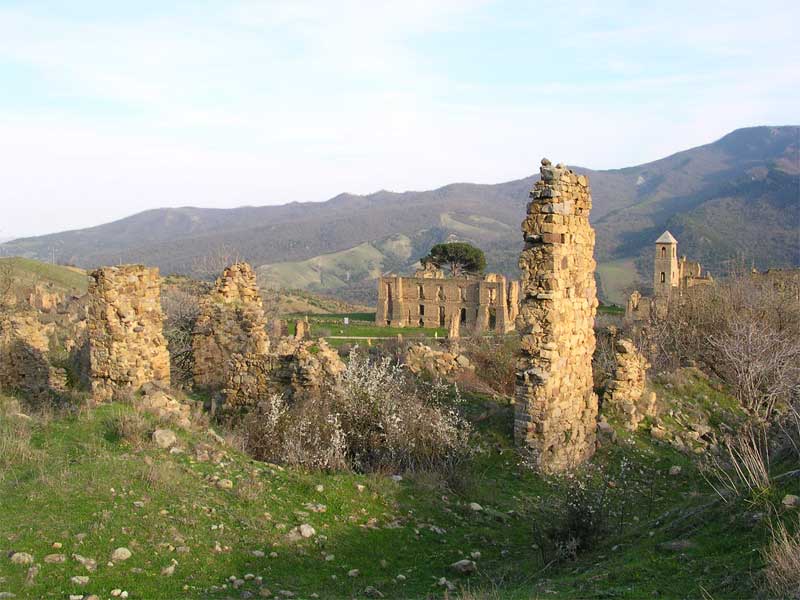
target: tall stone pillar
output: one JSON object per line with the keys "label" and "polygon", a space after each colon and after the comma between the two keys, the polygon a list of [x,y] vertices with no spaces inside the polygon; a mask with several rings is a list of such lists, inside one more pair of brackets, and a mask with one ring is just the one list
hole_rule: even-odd
{"label": "tall stone pillar", "polygon": [[92,273],[89,294],[87,327],[89,354],[89,376],[93,395],[96,401],[110,400],[118,392],[134,392],[146,383],[156,383],[168,387],[170,383],[170,360],[163,332],[163,317],[160,299],[160,281],[158,269],[135,265],[100,268]]}
{"label": "tall stone pillar", "polygon": [[587,178],[559,165],[553,167],[548,159],[542,159],[541,178],[535,185],[522,227],[525,246],[520,258],[522,302],[516,325],[521,335],[521,355],[518,359],[514,432],[517,444],[530,450],[535,465],[539,471],[549,473],[567,470],[589,458],[594,452],[598,401],[593,389],[591,358],[595,348],[594,321],[597,304],[593,253],[595,237],[589,222],[591,196]]}

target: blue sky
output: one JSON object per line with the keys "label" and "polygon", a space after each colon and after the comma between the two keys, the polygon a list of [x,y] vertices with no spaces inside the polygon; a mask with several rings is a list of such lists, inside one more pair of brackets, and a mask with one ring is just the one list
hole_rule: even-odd
{"label": "blue sky", "polygon": [[153,207],[189,205],[223,207],[323,200],[342,192],[367,193],[380,189],[427,189],[457,181],[497,182],[531,175],[541,157],[596,168],[614,168],[637,164],[713,140],[740,126],[800,123],[800,2],[530,2],[462,0],[383,2],[318,1],[118,2],[96,1],[0,2],[0,238],[91,226]]}

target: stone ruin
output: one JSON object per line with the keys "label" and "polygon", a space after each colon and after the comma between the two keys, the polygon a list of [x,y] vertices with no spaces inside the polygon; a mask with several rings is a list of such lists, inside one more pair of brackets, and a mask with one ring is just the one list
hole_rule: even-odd
{"label": "stone ruin", "polygon": [[287,337],[280,340],[269,354],[235,354],[228,365],[226,382],[223,392],[227,408],[237,408],[254,405],[274,394],[283,394],[291,400],[305,394],[317,394],[325,387],[334,385],[346,368],[338,353],[323,340],[314,341],[293,339]]}
{"label": "stone ruin", "polygon": [[35,398],[43,397],[54,391],[62,391],[66,385],[66,373],[64,369],[53,367],[50,362],[50,343],[55,327],[54,323],[43,324],[35,312],[25,311],[0,317],[0,388],[20,390]]}
{"label": "stone ruin", "polygon": [[624,338],[615,342],[615,352],[616,366],[610,379],[606,384],[603,399],[603,412],[615,415],[626,429],[634,431],[645,418],[655,416],[656,412],[656,396],[654,392],[645,395],[646,383],[646,372],[650,366],[647,360],[637,349],[632,341]]}
{"label": "stone ruin", "polygon": [[227,365],[234,354],[263,356],[269,351],[269,338],[266,332],[266,320],[255,274],[249,264],[241,262],[227,267],[216,281],[214,288],[201,302],[200,313],[196,323],[193,339],[194,369],[194,379],[196,386],[204,388],[222,388],[227,382]]}
{"label": "stone ruin", "polygon": [[521,335],[521,355],[518,359],[514,431],[516,442],[530,451],[534,466],[543,473],[564,471],[588,459],[594,453],[598,400],[593,390],[592,357],[595,347],[594,321],[597,305],[593,251],[596,237],[588,219],[592,204],[588,179],[561,165],[552,166],[548,159],[542,159],[541,180],[536,182],[522,227],[525,243],[519,262],[522,273],[521,291],[522,296],[517,328]]}
{"label": "stone ruin", "polygon": [[415,343],[408,348],[403,358],[403,362],[409,371],[417,375],[427,373],[433,377],[446,379],[451,377],[460,371],[465,370],[474,371],[475,368],[467,356],[461,353],[455,347],[450,350],[437,350],[421,343]]}
{"label": "stone ruin", "polygon": [[519,282],[506,279],[503,275],[489,273],[482,277],[474,276],[445,277],[441,269],[435,269],[429,265],[417,271],[414,277],[390,275],[380,277],[378,281],[378,300],[375,322],[377,326],[406,327],[451,328],[454,319],[458,321],[459,330],[477,334],[489,331],[505,334],[514,329],[514,321],[518,312]]}
{"label": "stone ruin", "polygon": [[89,380],[95,401],[108,401],[119,393],[135,392],[148,382],[166,388],[170,386],[170,359],[162,329],[163,317],[160,300],[160,282],[158,269],[135,264],[115,267],[105,267],[92,272],[89,292],[87,329],[89,361]]}

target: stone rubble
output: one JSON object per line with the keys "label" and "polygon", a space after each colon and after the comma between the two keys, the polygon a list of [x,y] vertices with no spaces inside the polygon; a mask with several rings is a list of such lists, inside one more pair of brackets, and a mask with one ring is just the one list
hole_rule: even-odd
{"label": "stone rubble", "polygon": [[439,378],[447,378],[462,370],[468,370],[473,371],[475,368],[466,355],[459,353],[457,347],[451,350],[437,350],[421,343],[410,345],[404,356],[403,363],[413,373],[418,375],[424,372]]}

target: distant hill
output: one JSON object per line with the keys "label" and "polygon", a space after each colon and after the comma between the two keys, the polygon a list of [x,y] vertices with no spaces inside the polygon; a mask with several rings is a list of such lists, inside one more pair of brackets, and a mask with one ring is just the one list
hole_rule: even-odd
{"label": "distant hill", "polygon": [[[342,194],[325,202],[228,209],[174,208],[151,210],[98,227],[12,241],[2,246],[5,253],[46,259],[55,247],[59,261],[85,267],[122,262],[141,262],[159,266],[164,273],[197,273],[198,258],[230,247],[257,267],[263,285],[335,293],[341,297],[369,302],[374,295],[374,279],[380,272],[409,270],[432,244],[449,239],[469,240],[485,249],[490,269],[514,275],[521,242],[519,227],[536,175],[493,185],[456,183],[432,191],[394,193],[383,190],[366,196]],[[592,220],[597,232],[596,256],[602,295],[620,302],[624,288],[638,279],[648,281],[651,242],[665,229],[670,229],[680,242],[680,252],[700,261],[715,274],[721,274],[730,259],[742,259],[760,268],[800,265],[800,126],[740,128],[717,141],[638,166],[600,171],[574,167],[590,176],[594,201]]]}

